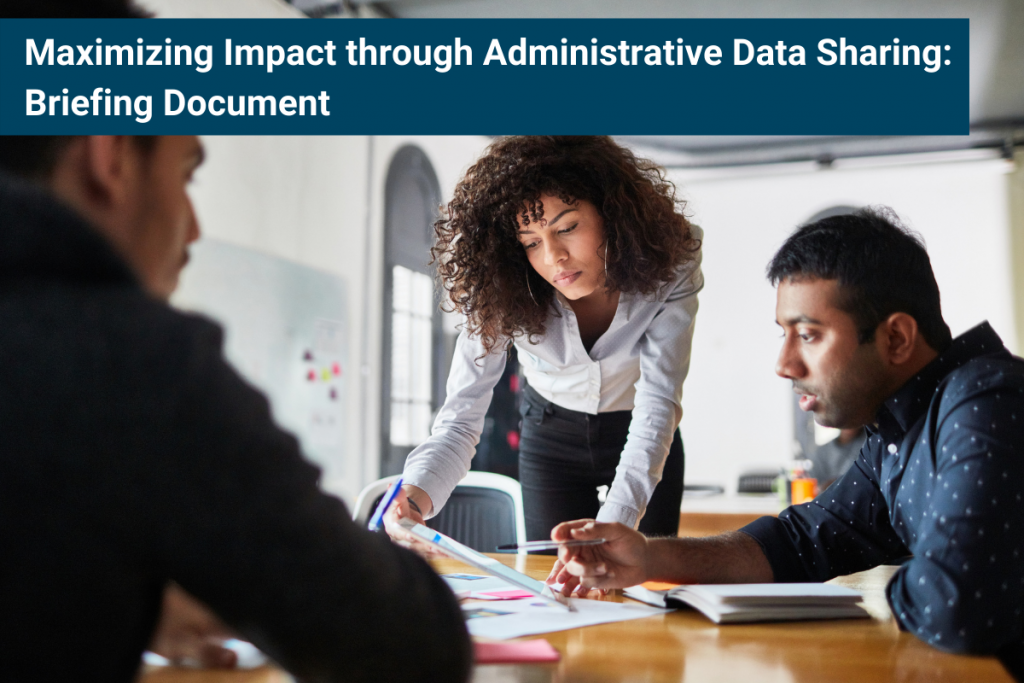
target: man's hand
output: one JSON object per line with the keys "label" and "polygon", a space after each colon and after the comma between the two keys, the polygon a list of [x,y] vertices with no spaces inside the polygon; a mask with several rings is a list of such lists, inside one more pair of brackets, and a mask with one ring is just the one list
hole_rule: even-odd
{"label": "man's hand", "polygon": [[149,648],[153,652],[169,660],[172,664],[212,668],[234,668],[237,663],[237,656],[235,652],[222,646],[224,641],[235,637],[229,629],[203,604],[175,584],[169,584],[164,593],[160,619]]}
{"label": "man's hand", "polygon": [[385,530],[392,539],[398,543],[413,550],[422,556],[427,557],[444,556],[439,551],[421,541],[398,523],[402,520],[408,519],[420,524],[424,524],[424,514],[428,514],[433,508],[431,499],[427,493],[418,487],[410,485],[403,485],[384,517]]}
{"label": "man's hand", "polygon": [[547,580],[548,584],[563,583],[562,593],[568,596],[575,590],[581,594],[592,588],[602,589],[621,588],[639,584],[648,579],[648,541],[642,534],[622,524],[599,523],[594,520],[579,520],[560,524],[552,530],[552,541],[605,539],[606,543],[595,546],[567,546],[559,549],[559,558]]}

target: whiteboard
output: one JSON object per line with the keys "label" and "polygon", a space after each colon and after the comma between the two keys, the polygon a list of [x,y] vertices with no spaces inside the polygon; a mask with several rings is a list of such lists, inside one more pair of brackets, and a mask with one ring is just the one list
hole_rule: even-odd
{"label": "whiteboard", "polygon": [[298,437],[305,455],[324,469],[324,480],[335,482],[347,478],[345,446],[345,402],[349,344],[345,281],[337,276],[256,251],[211,239],[203,239],[190,248],[191,260],[183,272],[178,289],[170,301],[177,308],[206,315],[225,327],[225,356],[241,375],[267,395],[276,422]]}

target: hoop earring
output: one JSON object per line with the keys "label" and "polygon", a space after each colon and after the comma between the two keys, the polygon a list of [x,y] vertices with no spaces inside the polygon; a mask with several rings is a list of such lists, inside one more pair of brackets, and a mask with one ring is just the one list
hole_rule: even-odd
{"label": "hoop earring", "polygon": [[608,259],[608,242],[606,238],[606,246],[604,258],[604,269],[606,282],[605,285],[607,288],[607,277],[608,271],[607,267]]}
{"label": "hoop earring", "polygon": [[530,283],[529,270],[527,270],[526,275],[526,281],[528,289],[529,294],[535,305],[539,305],[532,292],[532,287],[531,289]]}

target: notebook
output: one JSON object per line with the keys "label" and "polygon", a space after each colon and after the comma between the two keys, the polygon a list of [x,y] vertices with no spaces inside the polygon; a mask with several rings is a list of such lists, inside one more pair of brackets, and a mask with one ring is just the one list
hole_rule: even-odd
{"label": "notebook", "polygon": [[836,619],[870,617],[869,613],[858,604],[863,597],[858,592],[848,588],[820,583],[774,583],[770,584],[719,584],[685,585],[666,590],[654,590],[640,586],[626,589],[625,595],[654,605],[661,597],[666,607],[689,606],[700,611],[713,621],[720,624],[767,621]]}

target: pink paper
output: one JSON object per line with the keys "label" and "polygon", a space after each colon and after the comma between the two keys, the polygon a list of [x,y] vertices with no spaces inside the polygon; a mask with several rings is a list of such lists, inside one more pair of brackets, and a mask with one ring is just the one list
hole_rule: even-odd
{"label": "pink paper", "polygon": [[541,639],[516,642],[474,642],[476,664],[518,663],[525,662],[555,662],[560,660],[560,654],[547,640]]}
{"label": "pink paper", "polygon": [[522,589],[508,589],[505,590],[481,592],[480,594],[484,596],[489,596],[494,599],[505,600],[510,600],[534,597],[534,594]]}

